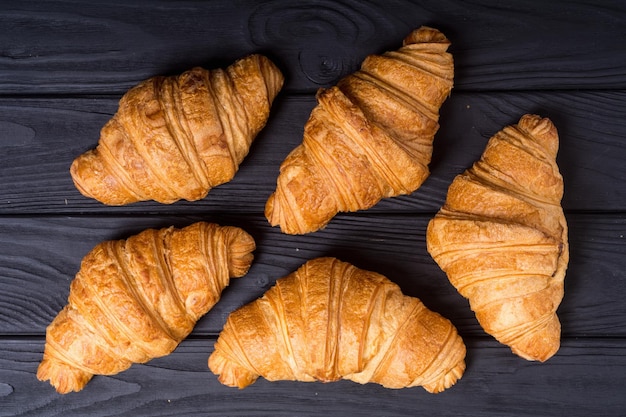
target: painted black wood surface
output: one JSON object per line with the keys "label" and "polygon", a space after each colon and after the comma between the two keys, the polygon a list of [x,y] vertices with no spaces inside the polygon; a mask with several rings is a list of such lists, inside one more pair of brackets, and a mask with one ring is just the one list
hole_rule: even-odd
{"label": "painted black wood surface", "polygon": [[[187,416],[198,415],[521,416],[626,416],[626,196],[626,5],[619,1],[350,1],[110,1],[0,1],[0,416]],[[205,364],[228,313],[261,295],[278,278],[288,274],[310,258],[329,254],[381,273],[398,283],[406,294],[416,296],[454,322],[468,346],[467,371],[457,385],[437,396],[418,388],[390,390],[372,384],[363,386],[344,381],[330,384],[259,381],[243,391],[221,386]],[[488,137],[528,111],[550,117],[558,127],[561,140],[558,161],[565,180],[564,206],[570,230],[571,258],[560,315],[563,328],[562,348],[544,364],[524,361],[483,333],[465,302],[425,250],[425,225],[444,201],[448,184],[481,154]],[[287,236],[270,227],[262,214],[264,202],[273,190],[280,161],[298,144],[318,87],[328,86],[357,68],[365,55],[395,48],[410,30],[424,24],[439,28],[451,39],[456,71],[454,92],[443,106],[429,180],[412,195],[385,200],[369,211],[337,216],[326,229],[306,236]],[[111,377],[95,377],[82,392],[61,396],[34,376],[43,351],[45,328],[65,303],[71,281],[83,257],[98,241],[127,237],[147,227],[184,226],[200,219],[244,227],[257,241],[256,259],[248,275],[233,281],[216,307],[199,322],[191,336],[172,354]],[[148,76],[177,73],[195,65],[217,68],[253,51],[268,54],[284,72],[287,81],[273,108],[268,125],[258,137],[234,181],[212,190],[203,201],[162,205],[148,202],[109,208],[78,194],[67,172],[73,158],[96,145],[100,128],[116,110],[117,102],[126,90]]]}

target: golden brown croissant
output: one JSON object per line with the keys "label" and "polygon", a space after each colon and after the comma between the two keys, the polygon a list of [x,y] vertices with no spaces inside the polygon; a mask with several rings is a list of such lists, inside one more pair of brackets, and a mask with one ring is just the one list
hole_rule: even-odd
{"label": "golden brown croissant", "polygon": [[367,57],[358,71],[342,79],[336,86],[318,91],[317,98],[318,102],[304,128],[303,142],[288,155],[281,165],[276,189],[266,203],[265,214],[271,225],[279,225],[283,233],[302,234],[315,231],[323,227],[339,212],[355,211],[371,207],[383,198],[412,193],[428,177],[434,136],[438,129],[439,108],[450,93],[453,83],[453,58],[446,51],[450,43],[443,34],[434,29],[423,27],[408,34],[400,50]]}
{"label": "golden brown croissant", "polygon": [[206,70],[198,66],[178,76],[159,76],[148,79],[131,89],[121,98],[118,111],[103,127],[97,148],[86,152],[73,161],[70,171],[75,184],[82,194],[109,205],[121,205],[147,200],[169,203],[182,199],[193,201],[204,198],[211,188],[229,181],[233,178],[256,136],[266,123],[272,102],[282,87],[283,75],[267,57],[253,54],[237,61],[225,69]]}
{"label": "golden brown croissant", "polygon": [[439,392],[453,385],[462,375],[465,369],[465,345],[450,321],[426,308],[419,299],[403,295],[399,287],[382,275],[360,269],[334,258],[317,258],[306,263],[295,272],[280,280],[259,299],[242,307],[230,314],[209,358],[209,366],[223,384],[243,388],[251,384],[260,376],[272,381],[278,380],[319,381],[327,382],[348,379],[362,384],[372,382],[391,388],[422,386],[429,392]]}
{"label": "golden brown croissant", "polygon": [[127,369],[133,363],[142,363],[154,358],[169,354],[190,332],[198,319],[208,311],[219,299],[222,291],[229,283],[229,277],[239,277],[245,275],[252,261],[255,244],[253,238],[240,228],[199,222],[181,229],[168,228],[159,230],[149,229],[125,240],[109,241],[99,244],[83,259],[80,270],[71,284],[68,303],[47,328],[45,351],[36,376],[41,380],[48,380],[61,393],[81,390],[95,374],[112,375]]}
{"label": "golden brown croissant", "polygon": [[483,329],[502,343],[511,347],[516,354],[529,360],[545,361],[557,352],[560,345],[560,325],[556,312],[564,294],[564,279],[569,257],[566,220],[560,204],[563,192],[563,183],[556,161],[558,146],[558,135],[555,127],[549,119],[533,115],[524,115],[517,125],[506,127],[491,138],[481,158],[468,170],[455,178],[449,188],[445,204],[427,227],[427,248],[434,259],[447,274],[451,282],[468,301]]}

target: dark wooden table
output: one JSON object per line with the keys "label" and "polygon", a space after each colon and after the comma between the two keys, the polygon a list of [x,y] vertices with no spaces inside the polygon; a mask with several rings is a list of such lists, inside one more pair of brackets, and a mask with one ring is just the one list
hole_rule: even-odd
{"label": "dark wooden table", "polygon": [[[400,1],[239,1],[87,1],[0,1],[0,416],[63,416],[320,415],[407,416],[626,416],[626,126],[626,3],[619,1]],[[453,320],[468,346],[466,374],[454,387],[436,396],[418,388],[395,390],[343,381],[331,384],[259,381],[243,391],[222,386],[205,365],[228,312],[260,296],[278,278],[288,274],[310,258],[328,254],[381,273],[398,283],[406,294],[421,298],[427,306]],[[550,117],[559,129],[561,139],[558,160],[565,182],[564,207],[570,230],[571,258],[565,284],[565,297],[558,312],[562,322],[562,348],[545,364],[521,360],[481,330],[466,302],[451,286],[425,249],[425,226],[444,201],[449,182],[480,155],[489,136],[528,112]],[[358,68],[365,55],[397,48],[406,34],[422,24],[439,28],[451,39],[456,71],[454,92],[443,106],[429,180],[413,195],[386,200],[368,211],[337,216],[325,230],[302,236],[288,236],[269,226],[263,215],[264,202],[273,190],[280,162],[301,140],[303,125],[315,103],[314,92]],[[243,227],[257,239],[256,259],[248,275],[232,283],[216,307],[200,321],[191,336],[171,354],[112,377],[95,377],[82,392],[62,396],[34,376],[43,351],[45,328],[66,302],[70,283],[84,255],[99,241],[127,237],[148,227],[184,226],[200,219]],[[141,80],[157,74],[175,74],[196,65],[216,68],[252,52],[266,53],[283,71],[287,81],[275,104],[268,125],[257,138],[234,181],[212,190],[203,201],[161,205],[151,202],[111,208],[85,198],[74,188],[68,170],[73,158],[96,145],[101,127],[115,111],[121,94]]]}

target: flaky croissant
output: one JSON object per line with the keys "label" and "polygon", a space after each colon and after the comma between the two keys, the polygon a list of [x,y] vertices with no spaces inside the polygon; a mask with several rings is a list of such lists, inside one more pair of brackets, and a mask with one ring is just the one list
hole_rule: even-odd
{"label": "flaky croissant", "polygon": [[84,195],[109,205],[122,205],[151,199],[161,203],[172,203],[181,199],[192,201],[204,198],[211,188],[229,181],[233,178],[256,136],[265,125],[274,99],[283,85],[283,75],[269,59],[261,55],[251,55],[237,61],[225,69],[206,70],[198,66],[177,76],[159,76],[148,79],[129,90],[120,100],[118,112],[102,128],[98,146],[75,159],[69,169],[76,188]]}
{"label": "flaky croissant", "polygon": [[95,374],[112,375],[127,369],[133,363],[142,363],[154,358],[169,354],[191,331],[197,320],[219,300],[222,291],[229,283],[229,277],[239,277],[246,274],[252,261],[255,243],[252,237],[240,228],[199,222],[181,229],[168,228],[159,230],[148,229],[125,240],[109,241],[99,244],[83,258],[81,267],[71,285],[68,303],[47,328],[43,359],[36,375],[42,381],[49,380],[59,393],[81,390]]}
{"label": "flaky croissant", "polygon": [[325,382],[348,379],[362,384],[372,382],[391,388],[422,386],[429,392],[439,392],[453,385],[462,375],[465,369],[465,345],[450,321],[426,308],[419,299],[403,295],[399,287],[382,275],[360,269],[334,258],[317,258],[306,263],[295,272],[280,280],[259,299],[244,306],[230,314],[209,358],[209,367],[224,385],[243,388],[251,384],[260,376],[272,381],[278,380],[319,381]]}
{"label": "flaky croissant", "polygon": [[470,169],[455,178],[449,188],[445,204],[427,226],[427,249],[447,275],[450,281],[469,302],[481,326],[503,344],[510,346],[513,352],[526,359],[544,361],[556,353],[560,345],[560,324],[556,312],[564,294],[564,279],[569,257],[566,220],[560,204],[563,193],[563,182],[556,161],[558,146],[558,131],[549,119],[533,115],[524,115],[517,125],[506,127],[490,139],[482,156]]}
{"label": "flaky croissant", "polygon": [[443,34],[432,28],[422,27],[409,34],[398,51],[367,57],[358,71],[342,79],[336,86],[318,91],[317,98],[318,102],[304,128],[303,141],[286,158],[281,165],[275,191],[266,202],[265,215],[272,226],[279,225],[283,233],[302,234],[315,231],[323,227],[339,212],[355,211],[370,208],[383,198],[407,194],[416,190],[428,176],[434,136],[438,129],[439,108],[450,93],[453,83],[453,58],[446,51],[450,43]]}

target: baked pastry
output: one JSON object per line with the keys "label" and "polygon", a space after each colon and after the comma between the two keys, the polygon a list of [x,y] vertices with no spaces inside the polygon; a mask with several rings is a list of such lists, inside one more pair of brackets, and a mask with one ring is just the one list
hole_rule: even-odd
{"label": "baked pastry", "polygon": [[279,225],[282,231],[289,234],[302,234],[316,231],[323,227],[339,212],[350,212],[370,208],[383,198],[407,194],[416,190],[428,176],[434,136],[438,129],[439,108],[451,92],[454,72],[452,55],[446,52],[450,42],[442,33],[432,28],[422,27],[408,34],[399,50],[367,57],[358,71],[340,80],[336,86],[318,91],[317,96],[318,103],[304,127],[303,141],[286,158],[281,165],[276,188],[266,203],[265,215],[272,226]]}
{"label": "baked pastry", "polygon": [[564,294],[564,279],[569,257],[566,219],[560,204],[563,193],[563,181],[556,162],[558,143],[557,130],[550,120],[536,115],[524,115],[516,125],[506,127],[490,139],[482,156],[472,167],[455,178],[449,188],[445,204],[427,226],[427,248],[434,259],[447,274],[450,281],[469,302],[481,326],[503,344],[510,346],[513,352],[526,359],[544,361],[556,353],[560,345],[560,324],[556,312]]}
{"label": "baked pastry", "polygon": [[76,187],[82,194],[108,205],[123,205],[139,201],[152,200],[167,204],[182,199],[193,201],[204,198],[211,188],[229,181],[233,178],[256,136],[265,125],[274,99],[283,85],[283,77],[280,71],[268,58],[257,54],[240,59],[227,68],[208,70],[197,67],[176,76],[155,76],[132,88],[121,98],[118,111],[102,128],[98,146],[75,159],[69,169]]}
{"label": "baked pastry", "polygon": [[328,382],[345,379],[360,383],[377,383],[389,388],[420,386],[433,393],[439,392],[453,385],[463,374],[465,367],[465,346],[452,323],[440,315],[429,310],[416,298],[403,295],[399,287],[380,274],[363,270],[334,258],[318,258],[309,261],[287,277],[277,280],[276,284],[260,298],[242,307],[230,314],[209,358],[209,367],[224,385],[243,388],[251,384],[260,376],[272,381],[279,380],[317,381]]}
{"label": "baked pastry", "polygon": [[229,283],[229,277],[239,277],[246,274],[252,261],[255,244],[253,238],[240,228],[199,222],[181,229],[169,228],[159,230],[149,229],[127,239],[100,243],[84,257],[81,267],[71,285],[68,303],[47,328],[43,359],[36,375],[41,380],[49,380],[59,393],[81,390],[95,374],[108,375],[116,374],[128,368],[134,363],[142,363],[154,358],[169,354],[192,330],[197,320],[219,300],[222,291]]}

